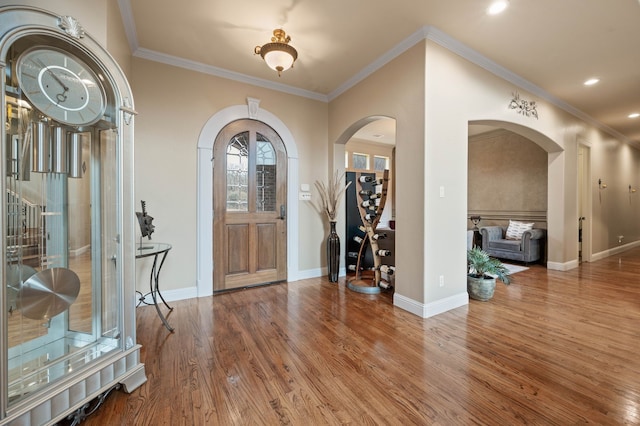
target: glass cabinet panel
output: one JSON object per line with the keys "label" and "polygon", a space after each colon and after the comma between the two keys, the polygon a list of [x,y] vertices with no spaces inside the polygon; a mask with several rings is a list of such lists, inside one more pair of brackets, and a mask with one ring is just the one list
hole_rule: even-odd
{"label": "glass cabinet panel", "polygon": [[13,89],[9,83],[6,94],[6,170],[4,174],[5,250],[4,262],[6,299],[7,371],[8,384],[7,401],[10,407],[36,391],[121,346],[121,291],[118,282],[118,251],[119,239],[118,206],[117,131],[107,123],[84,127],[65,126],[49,118],[31,104],[21,91]]}

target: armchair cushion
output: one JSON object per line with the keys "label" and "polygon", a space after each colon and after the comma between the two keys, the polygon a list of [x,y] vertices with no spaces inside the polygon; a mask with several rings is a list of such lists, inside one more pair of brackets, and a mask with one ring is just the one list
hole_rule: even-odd
{"label": "armchair cushion", "polygon": [[524,232],[533,228],[534,223],[525,223],[523,222],[510,220],[509,225],[506,231],[506,239],[515,240],[521,240]]}

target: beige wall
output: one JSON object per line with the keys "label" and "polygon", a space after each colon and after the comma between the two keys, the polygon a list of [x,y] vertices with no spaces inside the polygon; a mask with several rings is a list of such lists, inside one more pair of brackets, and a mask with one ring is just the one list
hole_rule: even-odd
{"label": "beige wall", "polygon": [[24,0],[17,1],[4,0],[0,0],[0,6],[20,4],[22,6],[32,6],[53,12],[62,16],[71,16],[77,19],[88,34],[89,34],[103,46],[107,46],[107,23],[106,18],[109,3],[117,3],[116,0]]}
{"label": "beige wall", "polygon": [[[341,133],[351,129],[352,124],[365,117],[378,114],[388,115],[397,119],[398,139],[397,149],[398,175],[396,184],[398,192],[397,213],[398,268],[396,292],[426,306],[425,312],[466,292],[465,256],[468,200],[468,124],[490,124],[510,130],[536,143],[546,154],[548,181],[546,199],[548,213],[549,243],[549,265],[556,269],[567,269],[577,265],[577,141],[581,140],[592,148],[592,176],[608,174],[611,181],[634,180],[639,151],[605,135],[586,123],[455,54],[435,42],[428,41],[416,46],[338,98],[330,104],[330,143],[340,138]],[[594,195],[594,252],[612,249],[611,229],[617,229],[630,235],[637,235],[638,221],[631,219],[634,200],[627,191],[624,201],[619,192],[607,207],[595,207],[598,193]],[[507,107],[516,89],[524,99],[536,100],[540,119],[523,116]],[[426,64],[422,79],[414,74],[423,64],[407,60],[421,55]],[[417,97],[409,99],[399,109],[396,100],[411,92]],[[424,130],[424,137],[402,137],[404,132],[416,136]],[[424,117],[412,116],[418,110]],[[618,169],[621,160],[626,167]],[[629,188],[620,183],[616,188]],[[425,99],[421,99],[424,84]],[[625,202],[630,208],[621,209]],[[440,287],[440,276],[445,284]]]}
{"label": "beige wall", "polygon": [[[424,279],[423,275],[424,207],[421,203],[424,199],[422,190],[424,175],[424,127],[425,43],[421,42],[331,102],[329,112],[329,156],[334,160],[336,169],[344,168],[344,144],[358,128],[365,124],[362,120],[372,116],[386,116],[396,119],[396,231],[396,294],[417,301],[425,300],[422,285]],[[343,154],[334,155],[335,150]],[[360,121],[362,125],[354,127]]]}
{"label": "beige wall", "polygon": [[120,10],[116,1],[109,1],[107,4],[107,30],[106,47],[109,52],[117,62],[127,78],[130,78],[131,58],[131,53],[124,29]]}
{"label": "beige wall", "polygon": [[[426,170],[432,170],[435,180],[449,179],[456,184],[455,197],[466,198],[467,165],[466,136],[459,133],[460,126],[466,127],[465,123],[491,124],[511,130],[535,142],[548,152],[548,176],[547,199],[549,239],[549,266],[556,269],[567,269],[577,265],[578,210],[577,157],[577,143],[581,141],[591,147],[593,208],[593,254],[606,253],[617,245],[617,231],[636,240],[640,223],[632,218],[634,205],[632,196],[630,205],[627,180],[637,179],[637,165],[640,152],[562,110],[471,63],[434,43],[430,43],[427,58],[432,67],[427,66],[427,146],[430,139],[436,143],[434,161],[427,161]],[[516,89],[523,99],[535,100],[538,106],[539,119],[523,116],[506,107]],[[610,204],[606,207],[598,207],[597,177],[608,175],[613,183],[618,181],[616,193],[612,191]],[[438,241],[457,232],[458,227],[466,229],[466,217],[454,218],[450,216],[446,226],[434,231],[442,233]],[[455,239],[464,248],[463,235]],[[460,259],[460,269],[464,269],[464,259]],[[430,245],[428,236],[425,244]],[[455,210],[451,204],[448,210]],[[443,250],[441,246],[433,250]],[[463,200],[457,200],[464,206]]]}
{"label": "beige wall", "polygon": [[[172,243],[173,249],[163,269],[163,289],[177,289],[194,287],[196,283],[196,180],[197,141],[203,126],[216,112],[233,105],[246,105],[246,97],[261,99],[260,108],[269,111],[283,121],[294,137],[299,156],[299,182],[312,185],[316,179],[327,179],[327,104],[145,60],[136,58],[132,62],[132,86],[139,114],[136,119],[135,172],[136,176],[135,197],[138,206],[141,199],[146,201],[149,213],[155,218],[156,231],[151,237],[156,241]],[[299,270],[319,269],[325,262],[324,252],[321,248],[326,235],[325,222],[311,202],[299,201]],[[145,265],[139,266],[139,280],[145,280]]]}
{"label": "beige wall", "polygon": [[[591,143],[592,168],[591,181],[592,202],[593,250],[594,254],[598,254],[625,244],[640,241],[640,152],[636,149],[609,138],[603,138],[600,143]],[[599,178],[607,185],[606,189],[600,190],[598,184]],[[638,192],[629,193],[629,185]],[[620,244],[618,238],[621,234],[624,238]],[[597,139],[595,136],[589,140]]]}
{"label": "beige wall", "polygon": [[[547,194],[547,170],[548,154],[541,147],[524,137],[506,130],[497,130],[469,138],[468,169],[468,215],[480,215],[483,219],[480,225],[507,225],[509,219],[517,220],[536,221],[535,227],[546,228]],[[466,227],[470,228],[474,226],[469,220]]]}

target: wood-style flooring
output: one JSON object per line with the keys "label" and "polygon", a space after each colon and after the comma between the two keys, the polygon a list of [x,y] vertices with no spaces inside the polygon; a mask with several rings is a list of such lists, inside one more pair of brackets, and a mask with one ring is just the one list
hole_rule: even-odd
{"label": "wood-style flooring", "polygon": [[337,286],[324,279],[312,279],[171,303],[175,308],[168,321],[177,329],[172,335],[163,327],[153,307],[138,307],[138,338],[149,381],[133,393],[114,392],[85,425],[317,425],[321,424],[384,425],[511,425],[640,424],[640,248],[565,272],[551,271],[537,265],[513,276],[514,282],[509,288],[499,283],[495,297],[489,302],[470,301],[468,305],[425,320],[393,306],[390,295],[362,295],[346,289],[343,280]]}

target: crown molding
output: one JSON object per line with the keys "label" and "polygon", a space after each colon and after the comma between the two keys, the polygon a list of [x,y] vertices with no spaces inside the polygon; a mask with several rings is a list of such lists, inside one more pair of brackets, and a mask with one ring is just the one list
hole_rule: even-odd
{"label": "crown molding", "polygon": [[544,100],[620,140],[630,144],[634,144],[632,140],[610,127],[598,121],[589,115],[556,97],[547,92],[543,89],[484,56],[478,52],[435,28],[431,27],[427,34],[427,38],[454,53],[490,72],[495,75]]}
{"label": "crown molding", "polygon": [[326,95],[288,85],[254,77],[244,74],[174,56],[143,48],[138,48],[132,56],[177,67],[236,81],[261,87],[323,102],[329,102]]}
{"label": "crown molding", "polygon": [[402,41],[368,65],[333,91],[329,93],[328,98],[330,102],[381,68],[418,43],[426,39],[430,28],[429,25],[421,28]]}
{"label": "crown molding", "polygon": [[118,0],[118,3],[122,17],[125,33],[127,37],[132,54],[135,57],[165,64],[206,74],[269,89],[327,103],[329,98],[323,94],[267,80],[254,77],[198,62],[162,53],[152,50],[140,47],[138,41],[131,5],[131,0]]}
{"label": "crown molding", "polygon": [[484,56],[438,29],[432,26],[423,26],[415,32],[361,70],[327,95],[235,72],[139,47],[131,5],[131,0],[118,0],[126,34],[133,56],[182,68],[290,94],[323,102],[330,102],[423,40],[430,40],[499,77],[565,111],[581,120],[626,143],[637,146],[633,141],[614,129],[598,121],[589,115],[543,90],[543,89]]}
{"label": "crown molding", "polygon": [[129,44],[130,50],[132,53],[137,51],[139,47],[136,28],[132,10],[130,0],[118,0],[118,3],[122,18],[124,28],[127,39]]}

